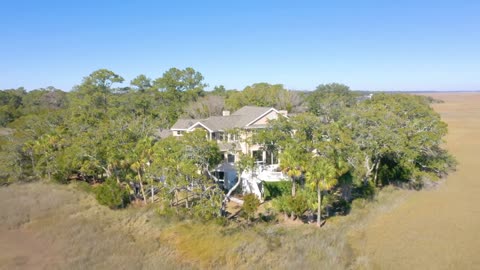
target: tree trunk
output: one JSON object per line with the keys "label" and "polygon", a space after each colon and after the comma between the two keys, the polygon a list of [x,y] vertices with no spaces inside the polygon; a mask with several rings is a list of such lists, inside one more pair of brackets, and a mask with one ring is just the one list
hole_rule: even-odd
{"label": "tree trunk", "polygon": [[382,160],[378,160],[378,161],[375,166],[374,182],[374,184],[375,182],[377,186],[381,186],[382,185],[378,182],[377,181],[378,171],[381,161]]}
{"label": "tree trunk", "polygon": [[35,160],[33,152],[33,149],[30,153],[32,167],[32,171],[36,172],[35,171]]}
{"label": "tree trunk", "polygon": [[151,188],[151,202],[154,203],[154,188],[152,183]]}
{"label": "tree trunk", "polygon": [[375,166],[370,167],[370,159],[366,154],[365,159],[365,165],[366,171],[365,175],[364,184],[367,184],[367,180],[368,181]]}
{"label": "tree trunk", "polygon": [[177,207],[179,202],[178,199],[178,191],[175,186],[174,196],[175,198],[175,207]]}
{"label": "tree trunk", "polygon": [[292,197],[295,197],[296,193],[296,184],[295,177],[290,178],[292,179]]}
{"label": "tree trunk", "polygon": [[142,181],[142,179],[141,175],[140,170],[136,173],[138,174],[140,187],[143,198],[143,201],[146,206],[147,203],[146,196]]}
{"label": "tree trunk", "polygon": [[318,202],[317,215],[317,226],[320,227],[321,225],[321,203],[322,199],[320,186],[318,182],[317,183],[317,198]]}
{"label": "tree trunk", "polygon": [[229,198],[234,190],[239,186],[242,180],[241,176],[241,172],[239,172],[239,175],[237,183],[229,190],[225,196],[223,201],[222,202],[222,207],[221,211],[222,215],[224,215],[226,210],[226,203],[228,202]]}

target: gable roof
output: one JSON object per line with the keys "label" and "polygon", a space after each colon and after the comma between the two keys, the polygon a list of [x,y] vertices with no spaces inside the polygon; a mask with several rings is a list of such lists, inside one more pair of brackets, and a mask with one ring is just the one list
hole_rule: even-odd
{"label": "gable roof", "polygon": [[209,128],[209,127],[202,123],[202,122],[199,121],[195,123],[195,124],[188,128],[188,131],[193,130],[195,127],[200,126],[204,127],[206,129],[210,132],[211,132],[215,131]]}
{"label": "gable roof", "polygon": [[186,130],[194,124],[199,121],[201,121],[202,120],[188,119],[178,119],[176,123],[171,127],[171,130]]}
{"label": "gable roof", "polygon": [[243,127],[247,126],[251,124],[266,114],[270,111],[275,109],[271,107],[263,107],[249,106],[245,106],[243,107],[232,114],[234,116],[240,116],[240,118],[237,123],[238,127]]}
{"label": "gable roof", "polygon": [[272,111],[278,112],[277,110],[271,107],[244,106],[230,115],[226,116],[212,116],[208,118],[204,119],[180,119],[172,126],[171,130],[188,130],[193,128],[199,124],[211,131],[223,131],[228,129],[239,128],[244,128],[252,124],[267,114]]}

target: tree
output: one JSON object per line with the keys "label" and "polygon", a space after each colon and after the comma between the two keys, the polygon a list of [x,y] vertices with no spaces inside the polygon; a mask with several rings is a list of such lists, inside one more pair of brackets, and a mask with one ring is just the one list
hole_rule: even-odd
{"label": "tree", "polygon": [[225,195],[222,202],[222,206],[221,211],[222,215],[225,215],[226,211],[226,205],[227,203],[230,199],[230,197],[235,190],[241,185],[242,181],[243,181],[241,175],[242,177],[243,172],[248,171],[253,171],[253,170],[255,166],[255,160],[251,155],[247,154],[239,153],[239,157],[238,162],[234,163],[237,170],[237,181],[235,184]]}
{"label": "tree", "polygon": [[313,151],[306,168],[306,179],[310,186],[316,189],[317,193],[317,225],[321,226],[321,218],[322,196],[323,192],[330,190],[337,185],[338,179],[346,174],[350,171],[350,168],[345,161],[348,155],[351,142],[349,134],[335,122],[330,124],[322,125],[320,129],[317,130],[313,136],[317,138],[313,140],[315,150]]}
{"label": "tree", "polygon": [[255,216],[255,214],[260,204],[260,203],[259,199],[254,195],[256,194],[248,194],[244,196],[244,202],[242,206],[243,215],[247,220],[249,223]]}
{"label": "tree", "polygon": [[132,80],[131,80],[130,84],[134,87],[135,90],[142,92],[152,87],[152,80],[144,75],[142,74],[140,75],[139,75]]}
{"label": "tree", "polygon": [[333,121],[337,121],[343,116],[343,111],[353,106],[356,102],[356,95],[351,92],[349,87],[345,85],[336,83],[332,83],[328,84],[322,84],[317,86],[316,90],[307,96],[308,111],[318,116],[322,117],[323,121],[327,123]]}
{"label": "tree", "polygon": [[67,93],[63,92],[63,91],[52,86],[48,86],[50,87],[37,89],[28,92],[23,98],[22,103],[23,103],[22,114],[26,115],[28,114],[32,114],[51,113],[51,111],[62,109],[67,107],[68,100],[67,99]]}
{"label": "tree", "polygon": [[176,68],[172,68],[165,72],[162,77],[158,78],[154,81],[154,87],[166,93],[166,98],[186,101],[189,100],[196,100],[199,96],[203,96],[204,92],[204,87],[208,86],[203,82],[204,78],[202,74],[190,67],[185,68],[187,69],[181,70]]}
{"label": "tree", "polygon": [[112,96],[114,90],[111,86],[115,83],[121,83],[125,80],[120,76],[109,70],[104,69],[100,69],[93,72],[88,76],[84,78],[81,84],[75,87],[71,96],[72,112],[77,119],[92,125],[99,120],[107,116],[109,108],[115,107],[108,103]]}
{"label": "tree", "polygon": [[250,86],[245,87],[243,91],[239,92],[234,92],[227,97],[226,102],[226,107],[231,110],[236,110],[244,106],[249,105],[259,106],[266,107],[274,107],[278,109],[291,111],[294,105],[292,102],[292,96],[291,91],[286,90],[283,85],[279,84],[272,85],[267,83],[257,83]]}
{"label": "tree", "polygon": [[0,91],[0,127],[5,126],[9,123],[13,121],[17,118],[21,116],[21,108],[23,104],[23,98],[26,94],[26,90],[22,87],[16,89],[12,89],[4,90]]}
{"label": "tree", "polygon": [[111,209],[124,208],[128,204],[130,200],[128,192],[122,187],[113,179],[106,179],[108,180],[94,189],[97,201],[101,204],[110,207]]}
{"label": "tree", "polygon": [[[352,137],[359,148],[359,152],[364,154],[363,159],[358,158],[357,169],[363,163],[363,175],[364,181],[372,180],[378,187],[390,181],[407,181],[414,185],[421,185],[427,179],[436,179],[454,166],[454,159],[441,148],[442,138],[447,132],[447,125],[441,121],[440,117],[429,105],[426,99],[418,96],[395,94],[377,94],[370,99],[358,105],[352,114],[352,118],[344,118],[343,124],[352,127]],[[388,179],[381,179],[380,175],[388,176],[381,171],[389,172]],[[395,175],[389,174],[394,171],[399,172]]]}
{"label": "tree", "polygon": [[153,172],[162,176],[164,187],[163,191],[166,198],[170,200],[169,206],[179,207],[180,200],[181,195],[183,195],[184,204],[189,213],[193,215],[212,218],[218,216],[222,198],[218,185],[211,179],[209,171],[212,166],[216,165],[221,161],[221,157],[219,149],[215,142],[207,140],[206,133],[202,130],[197,130],[178,138],[170,137],[162,140],[155,144],[154,153]]}
{"label": "tree", "polygon": [[195,101],[200,97],[204,95],[204,88],[208,85],[203,82],[204,78],[202,74],[196,71],[192,68],[189,67],[183,70],[172,68],[165,72],[162,77],[156,79],[153,84],[153,89],[160,90],[161,94],[159,100],[164,108],[164,114],[169,124],[172,125],[178,118],[182,114],[183,110],[182,108],[190,101]]}
{"label": "tree", "polygon": [[201,98],[194,102],[190,102],[187,107],[186,105],[184,116],[194,119],[207,118],[211,116],[217,116],[221,115],[224,108],[225,101],[223,97],[214,95],[209,95]]}
{"label": "tree", "polygon": [[309,154],[300,148],[293,146],[285,149],[281,156],[280,162],[280,166],[285,173],[289,176],[292,182],[292,197],[296,197],[296,184],[299,178],[303,175],[305,168],[305,157]]}
{"label": "tree", "polygon": [[322,191],[329,190],[334,187],[337,183],[337,172],[334,165],[330,163],[327,159],[317,157],[312,159],[307,170],[306,177],[307,182],[312,186],[313,186],[317,193],[317,226],[321,227]]}
{"label": "tree", "polygon": [[153,178],[150,172],[150,167],[153,160],[153,140],[149,137],[144,137],[138,142],[132,152],[130,159],[131,164],[130,168],[136,172],[136,179],[140,186],[140,190],[142,194],[144,204],[147,204],[147,199],[143,182],[150,182],[151,194],[151,199],[153,204],[153,188]]}
{"label": "tree", "polygon": [[213,90],[209,93],[212,95],[222,96],[226,96],[227,92],[227,91],[223,85],[218,85],[220,86],[215,86]]}
{"label": "tree", "polygon": [[288,120],[292,122],[290,126],[291,130],[288,134],[291,134],[291,138],[283,142],[286,145],[282,148],[284,149],[280,157],[280,166],[292,179],[292,196],[295,196],[296,188],[295,183],[298,178],[303,175],[309,157],[315,149],[315,144],[317,141],[317,135],[322,127],[322,124],[319,118],[309,113],[305,113],[294,116]]}

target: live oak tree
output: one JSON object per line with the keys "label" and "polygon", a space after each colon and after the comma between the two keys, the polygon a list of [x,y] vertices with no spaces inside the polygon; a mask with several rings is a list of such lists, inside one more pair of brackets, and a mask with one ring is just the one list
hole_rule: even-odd
{"label": "live oak tree", "polygon": [[220,162],[221,158],[219,149],[215,142],[207,140],[205,131],[197,130],[179,138],[171,137],[161,140],[154,145],[154,159],[152,165],[152,173],[162,177],[163,185],[163,192],[166,198],[170,199],[169,205],[178,208],[180,201],[184,201],[184,207],[193,215],[199,215],[205,217],[213,217],[218,216],[220,212],[222,196],[219,187],[209,175],[209,170]]}
{"label": "live oak tree", "polygon": [[266,83],[257,83],[250,86],[245,87],[243,91],[239,92],[234,92],[230,94],[226,100],[226,107],[231,110],[236,110],[244,106],[249,105],[259,106],[266,107],[274,107],[278,109],[291,111],[291,110],[295,104],[292,102],[293,98],[292,92],[285,89],[283,85],[279,84],[274,85]]}
{"label": "live oak tree", "polygon": [[308,111],[322,118],[323,122],[327,123],[339,120],[344,114],[344,110],[355,105],[356,101],[356,94],[353,93],[348,86],[337,83],[332,83],[328,84],[322,84],[317,86],[316,90],[309,94],[307,97]]}
{"label": "live oak tree", "polygon": [[0,127],[4,127],[9,123],[13,121],[17,118],[21,116],[21,109],[23,102],[23,98],[26,94],[26,90],[22,87],[16,89],[9,89],[0,91]]}
{"label": "live oak tree", "polygon": [[364,179],[373,181],[376,185],[380,186],[391,181],[405,181],[415,186],[422,185],[425,181],[434,180],[447,172],[455,163],[453,159],[441,146],[443,137],[447,132],[447,125],[441,121],[440,117],[429,105],[425,98],[411,95],[391,94],[376,94],[372,99],[359,104],[349,118],[345,118],[343,124],[352,126],[353,138],[360,151],[364,156],[364,160],[358,159],[358,168],[363,162]]}

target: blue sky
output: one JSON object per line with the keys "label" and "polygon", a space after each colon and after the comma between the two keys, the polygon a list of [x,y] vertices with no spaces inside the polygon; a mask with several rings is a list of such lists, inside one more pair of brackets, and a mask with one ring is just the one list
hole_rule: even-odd
{"label": "blue sky", "polygon": [[270,1],[42,1],[0,1],[0,89],[22,87],[32,89],[52,85],[68,91],[85,76],[98,68],[107,68],[123,76],[127,82],[141,73],[155,79],[171,67],[192,67],[201,72],[210,87],[221,84],[228,88],[242,89],[247,85],[257,82],[281,83],[291,89],[313,89],[320,83],[339,82],[349,85],[352,89],[375,90],[480,90],[480,1]]}

